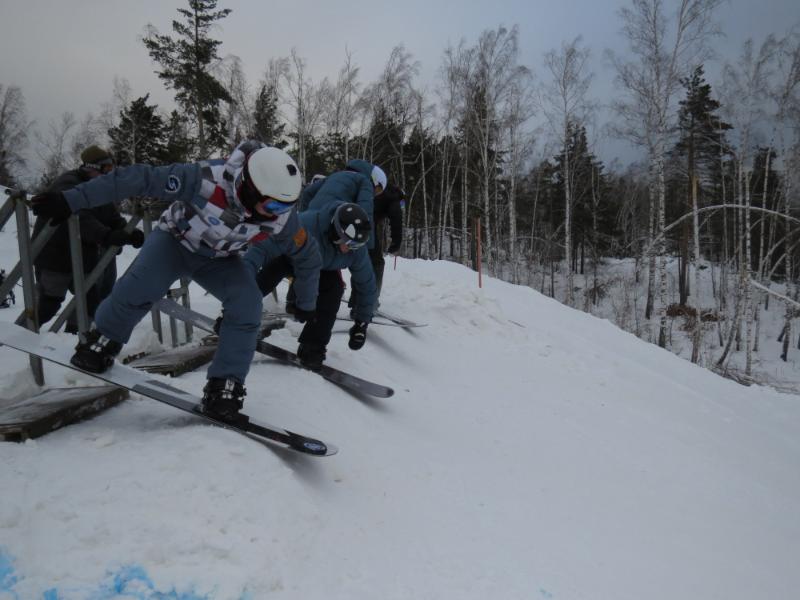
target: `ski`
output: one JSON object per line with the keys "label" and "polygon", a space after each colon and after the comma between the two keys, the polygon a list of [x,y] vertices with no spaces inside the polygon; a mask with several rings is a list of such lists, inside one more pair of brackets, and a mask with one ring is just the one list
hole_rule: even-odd
{"label": "ski", "polygon": [[375,316],[379,317],[386,320],[390,321],[404,328],[413,328],[424,327],[428,324],[422,324],[407,320],[384,312],[385,311],[377,310],[375,312]]}
{"label": "ski", "polygon": [[[391,326],[389,325],[397,326],[408,329],[413,328],[424,327],[428,324],[413,322],[403,318],[391,315],[380,310],[376,310],[375,309],[372,324]],[[337,317],[337,319],[351,321],[355,320],[348,316],[349,317]],[[348,303],[347,299],[342,299],[340,303],[347,305]],[[383,322],[374,320],[374,317],[378,317],[385,320]]]}
{"label": "ski", "polygon": [[[408,327],[397,322],[377,320],[374,317],[370,324],[370,326],[374,325],[379,326],[395,327],[404,328]],[[355,319],[348,316],[337,316],[337,320],[351,322],[355,322]]]}
{"label": "ski", "polygon": [[[349,390],[381,398],[388,398],[394,394],[394,390],[387,386],[371,382],[324,364],[320,370],[312,371],[304,366],[295,353],[262,340],[258,342],[256,348],[258,352],[286,363],[317,373],[327,380]],[[213,331],[214,320],[207,316],[187,308],[168,298],[163,298],[153,306],[160,311],[179,320],[187,322],[198,328],[209,332]]]}
{"label": "ski", "polygon": [[242,421],[232,422],[219,419],[203,412],[199,398],[189,393],[152,378],[151,374],[128,367],[117,362],[108,370],[101,374],[92,373],[76,367],[69,362],[74,349],[69,346],[58,344],[58,340],[44,339],[39,335],[19,326],[9,323],[0,323],[0,345],[4,345],[71,369],[158,401],[201,418],[216,426],[230,430],[262,443],[274,443],[289,449],[313,456],[329,456],[337,453],[337,448],[316,439],[265,423],[249,419],[245,414]]}

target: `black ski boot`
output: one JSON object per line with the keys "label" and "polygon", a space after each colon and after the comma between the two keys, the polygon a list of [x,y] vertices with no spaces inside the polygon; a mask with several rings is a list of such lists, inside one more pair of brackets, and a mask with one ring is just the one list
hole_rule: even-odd
{"label": "black ski boot", "polygon": [[208,379],[203,391],[202,406],[205,413],[215,417],[241,426],[249,421],[248,417],[240,412],[243,406],[246,389],[242,384],[232,379],[226,379],[213,377]]}
{"label": "black ski boot", "polygon": [[103,373],[113,365],[114,359],[122,349],[122,344],[114,341],[104,336],[95,328],[85,334],[85,341],[80,341],[75,349],[76,351],[70,359],[71,364],[81,369],[91,372],[99,374]]}
{"label": "black ski boot", "polygon": [[304,367],[313,371],[318,371],[322,368],[326,355],[326,347],[317,345],[318,344],[304,343],[300,343],[298,348],[297,355],[301,363]]}

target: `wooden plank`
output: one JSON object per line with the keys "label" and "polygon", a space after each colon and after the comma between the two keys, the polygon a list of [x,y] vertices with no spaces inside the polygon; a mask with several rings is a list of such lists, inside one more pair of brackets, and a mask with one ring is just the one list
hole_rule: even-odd
{"label": "wooden plank", "polygon": [[156,354],[144,356],[127,363],[129,366],[149,372],[164,375],[177,376],[194,370],[211,361],[216,350],[216,345],[199,345],[201,346],[183,347],[172,349]]}
{"label": "wooden plank", "polygon": [[0,400],[0,440],[11,441],[21,441],[39,437],[70,424],[90,418],[128,398],[129,394],[127,390],[114,386],[100,386],[50,389],[29,397],[10,400]]}

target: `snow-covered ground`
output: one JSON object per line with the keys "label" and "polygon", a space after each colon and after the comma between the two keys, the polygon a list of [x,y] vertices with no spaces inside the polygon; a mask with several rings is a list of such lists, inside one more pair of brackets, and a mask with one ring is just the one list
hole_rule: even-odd
{"label": "snow-covered ground", "polygon": [[[412,331],[374,325],[362,352],[348,351],[345,321],[338,325],[329,350],[329,363],[396,388],[395,396],[384,401],[354,397],[316,376],[257,357],[249,378],[247,409],[252,415],[338,444],[339,455],[320,459],[265,447],[138,396],[92,420],[24,444],[0,444],[0,599],[126,599],[480,599],[561,600],[790,599],[800,590],[800,398],[757,386],[743,388],[624,332],[607,321],[568,308],[532,290],[485,277],[480,290],[474,273],[454,263],[402,260],[387,265],[382,308],[430,326]],[[5,397],[32,391],[24,354],[0,347],[1,383]],[[47,383],[52,386],[90,382],[85,376],[47,365]],[[6,270],[17,257],[12,225],[0,237]],[[202,369],[172,381],[179,387],[199,393],[205,376]],[[294,350],[300,326],[292,322],[271,340]],[[147,319],[124,353],[154,345]],[[217,301],[194,288],[193,307],[215,316]],[[122,269],[135,255],[128,249],[119,259]],[[13,320],[16,310],[3,310],[0,319]]]}
{"label": "snow-covered ground", "polygon": [[[597,270],[597,284],[603,291],[596,304],[588,301],[585,292],[594,288],[594,275],[591,265],[587,262],[585,274],[575,274],[575,306],[596,316],[607,319],[621,328],[653,343],[658,340],[658,314],[649,323],[644,317],[647,287],[647,266],[643,266],[637,283],[635,260],[603,258]],[[752,380],[784,391],[800,394],[800,341],[795,318],[787,360],[782,360],[782,343],[779,338],[785,323],[786,303],[772,295],[766,302],[766,295],[753,288],[753,300],[759,307],[758,343],[753,353]],[[725,343],[730,324],[734,320],[736,274],[729,275],[726,311],[719,312],[721,277],[719,265],[703,260],[701,264],[699,295],[695,289],[694,270],[690,272],[690,295],[687,303],[694,308],[699,304],[703,312],[710,311],[722,316],[722,321],[704,321],[700,361],[702,366],[714,369],[724,350],[724,343],[720,344],[720,328]],[[692,355],[691,325],[685,316],[668,317],[668,350],[688,360]],[[742,340],[739,348],[734,344],[722,370],[739,380],[745,380],[746,353],[745,348],[745,328],[742,326]],[[679,304],[678,260],[673,258],[667,261],[667,305]],[[536,289],[549,293],[549,271],[544,278],[539,270],[524,277],[524,281]],[[565,298],[565,272],[557,273],[555,277],[555,297],[561,301]],[[779,282],[772,282],[769,287],[778,294],[786,295],[786,286]]]}

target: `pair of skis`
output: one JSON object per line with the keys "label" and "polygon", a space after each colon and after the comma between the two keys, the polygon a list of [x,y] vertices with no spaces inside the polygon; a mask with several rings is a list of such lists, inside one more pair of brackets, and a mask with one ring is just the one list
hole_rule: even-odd
{"label": "pair of skis", "polygon": [[108,383],[125,388],[135,393],[148,397],[204,419],[211,424],[228,429],[260,442],[271,442],[302,453],[315,456],[329,456],[338,452],[336,447],[316,439],[306,436],[272,425],[252,420],[233,422],[221,420],[203,411],[199,400],[196,396],[152,378],[150,374],[132,368],[117,362],[104,373],[98,374],[82,370],[71,364],[70,359],[74,349],[62,340],[47,339],[22,327],[9,323],[0,322],[0,344],[8,346],[62,366],[81,372]]}
{"label": "pair of skis", "polygon": [[[373,325],[390,326],[400,327],[406,329],[418,328],[427,326],[427,324],[414,322],[403,318],[392,315],[380,310],[375,310],[371,324]],[[355,321],[349,316],[347,317],[336,317],[341,320],[350,321]],[[347,300],[342,300],[343,305],[347,303]]]}
{"label": "pair of skis", "polygon": [[[323,364],[322,368],[316,372],[324,378],[348,390],[381,398],[388,398],[394,394],[394,390],[387,386],[371,382],[327,365]],[[154,305],[156,309],[179,320],[189,323],[199,329],[209,332],[213,332],[215,323],[214,319],[191,310],[168,298],[163,298]],[[305,368],[296,354],[262,340],[258,342],[256,348],[258,352],[275,359],[301,368]]]}
{"label": "pair of skis", "polygon": [[[314,456],[329,456],[337,453],[337,448],[320,440],[276,426],[250,419],[245,416],[241,421],[231,422],[219,419],[203,411],[199,400],[196,396],[152,378],[150,374],[128,367],[117,362],[106,372],[99,374],[84,371],[69,363],[73,350],[69,345],[55,344],[28,330],[10,323],[0,323],[0,345],[5,345],[124,388],[204,419],[211,424],[231,430],[258,441],[275,443],[292,450]],[[322,369],[316,372],[326,379],[346,389],[383,398],[392,396],[394,392],[391,388],[370,382],[323,364]],[[180,320],[190,323],[200,329],[213,332],[214,320],[206,316],[186,308],[171,299],[163,299],[155,306],[161,311]],[[288,364],[303,367],[296,354],[261,340],[257,346],[257,351]]]}

